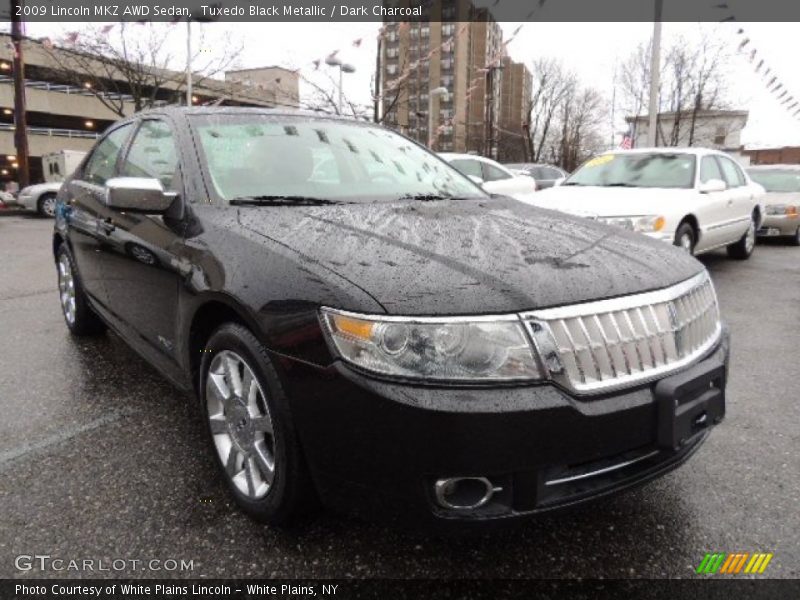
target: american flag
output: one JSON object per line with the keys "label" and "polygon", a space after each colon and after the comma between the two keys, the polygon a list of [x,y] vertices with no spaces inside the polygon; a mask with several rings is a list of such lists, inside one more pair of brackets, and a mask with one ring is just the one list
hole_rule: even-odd
{"label": "american flag", "polygon": [[627,150],[632,148],[632,137],[627,132],[623,137],[618,147],[621,149]]}

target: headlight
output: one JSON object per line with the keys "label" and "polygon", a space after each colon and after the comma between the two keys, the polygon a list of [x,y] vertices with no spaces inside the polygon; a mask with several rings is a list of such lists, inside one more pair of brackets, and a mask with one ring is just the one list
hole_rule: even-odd
{"label": "headlight", "polygon": [[664,227],[666,221],[663,216],[636,216],[634,217],[602,217],[598,220],[608,224],[624,228],[632,231],[644,233],[661,231]]}
{"label": "headlight", "polygon": [[457,318],[401,318],[360,315],[323,308],[321,314],[326,328],[338,352],[343,359],[366,370],[381,374],[433,380],[486,380],[495,381],[533,379],[539,378],[540,374],[534,354],[522,324],[515,316],[507,319]]}
{"label": "headlight", "polygon": [[768,205],[764,208],[767,215],[785,215],[795,217],[798,215],[798,207],[794,205]]}

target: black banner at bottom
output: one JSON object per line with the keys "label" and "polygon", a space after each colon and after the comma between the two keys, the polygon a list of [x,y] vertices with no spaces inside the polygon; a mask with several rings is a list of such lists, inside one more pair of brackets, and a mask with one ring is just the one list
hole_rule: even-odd
{"label": "black banner at bottom", "polygon": [[739,579],[713,576],[704,579],[678,580],[400,580],[382,579],[358,580],[349,579],[331,580],[93,580],[84,579],[64,580],[47,579],[0,580],[0,598],[71,600],[91,598],[107,600],[168,600],[188,598],[203,600],[207,599],[332,598],[339,600],[376,598],[382,600],[431,598],[442,599],[564,598],[598,600],[622,598],[679,600],[697,598],[712,600],[800,598],[800,580]]}

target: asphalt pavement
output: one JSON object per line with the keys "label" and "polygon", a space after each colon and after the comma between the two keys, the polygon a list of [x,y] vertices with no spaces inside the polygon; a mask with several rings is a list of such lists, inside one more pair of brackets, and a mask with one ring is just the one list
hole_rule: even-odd
{"label": "asphalt pavement", "polygon": [[[760,244],[749,262],[730,261],[722,251],[703,258],[715,281],[723,315],[731,327],[733,346],[726,419],[688,464],[643,488],[564,514],[543,517],[508,530],[476,536],[441,537],[321,513],[288,531],[255,524],[235,508],[214,471],[194,401],[173,388],[112,333],[90,341],[70,337],[59,308],[50,242],[52,222],[23,214],[0,217],[0,577],[65,576],[338,578],[343,577],[430,578],[697,577],[694,571],[706,552],[774,552],[765,577],[800,578],[800,397],[798,390],[800,334],[800,249],[776,243]],[[120,567],[101,572],[41,569],[41,561],[29,570],[23,555],[47,555],[65,560],[90,560]],[[192,562],[183,571],[169,560]]]}

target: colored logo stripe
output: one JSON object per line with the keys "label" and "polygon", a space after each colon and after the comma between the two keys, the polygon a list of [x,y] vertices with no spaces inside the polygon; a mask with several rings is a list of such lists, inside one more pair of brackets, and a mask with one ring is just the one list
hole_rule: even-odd
{"label": "colored logo stripe", "polygon": [[696,573],[714,574],[718,572],[722,574],[737,574],[741,572],[752,574],[763,573],[774,555],[770,553],[733,553],[729,554],[725,553],[706,553],[700,564],[696,569]]}

